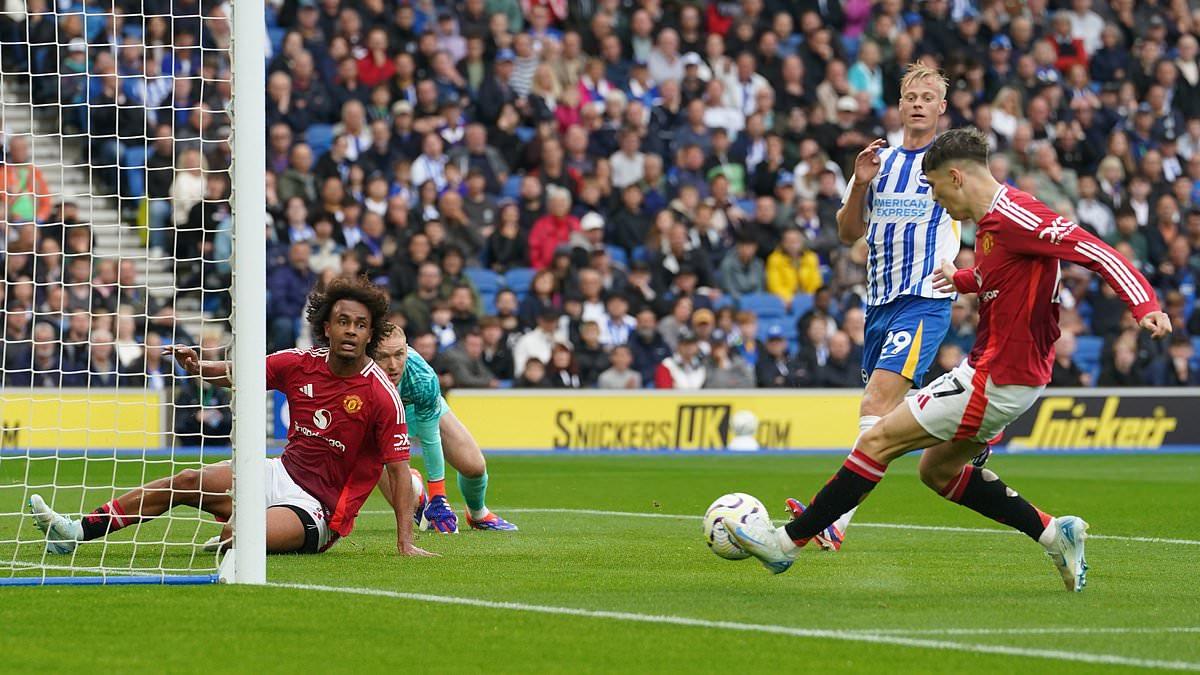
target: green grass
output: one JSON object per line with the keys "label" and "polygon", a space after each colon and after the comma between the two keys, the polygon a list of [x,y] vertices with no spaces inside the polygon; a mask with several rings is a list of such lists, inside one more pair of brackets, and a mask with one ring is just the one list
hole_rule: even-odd
{"label": "green grass", "polygon": [[[436,559],[398,559],[391,520],[378,497],[369,502],[353,536],[323,555],[269,558],[270,582],[322,585],[765,625],[863,632],[908,631],[903,637],[1185,663],[1200,669],[1200,633],[1156,630],[1200,626],[1200,594],[1194,585],[1200,546],[1097,538],[1089,543],[1090,583],[1084,594],[1069,594],[1038,546],[1019,534],[884,529],[875,522],[989,529],[993,524],[932,494],[917,481],[914,460],[901,460],[860,511],[842,553],[805,551],[792,571],[773,578],[753,561],[727,562],[709,553],[701,538],[699,518],[656,518],[527,511],[521,509],[588,509],[625,512],[698,515],[722,492],[743,491],[757,495],[780,517],[783,496],[808,497],[839,463],[838,457],[673,457],[592,456],[565,458],[494,457],[490,461],[492,504],[522,528],[518,534],[466,533],[454,537],[422,534],[418,543],[443,555]],[[286,588],[0,588],[0,671],[65,670],[358,672],[408,669],[503,672],[857,671],[927,672],[1097,672],[1128,667],[917,646],[902,646],[434,603],[410,598],[372,597]],[[1093,534],[1199,540],[1200,456],[996,457],[991,468],[1047,512],[1081,514],[1091,523]],[[6,459],[0,471],[0,513],[17,510],[24,466]],[[947,629],[989,630],[1064,627],[1075,633],[921,635],[920,631]],[[91,466],[88,482],[116,471],[121,483],[142,479],[140,465]],[[217,526],[196,523],[171,529],[172,539],[209,536]],[[55,499],[77,505],[85,496],[103,500],[107,493],[60,490]],[[82,482],[77,462],[59,467],[58,483]],[[0,516],[0,539],[11,538],[19,520]],[[49,461],[29,470],[34,479],[50,480]],[[191,554],[172,550],[166,560],[181,567]],[[146,542],[160,534],[149,525],[136,536]],[[1132,628],[1136,633],[1085,632],[1097,628]],[[0,562],[15,556],[10,545],[0,547]],[[142,546],[137,560],[162,552]],[[35,550],[23,545],[16,557],[34,557]]]}

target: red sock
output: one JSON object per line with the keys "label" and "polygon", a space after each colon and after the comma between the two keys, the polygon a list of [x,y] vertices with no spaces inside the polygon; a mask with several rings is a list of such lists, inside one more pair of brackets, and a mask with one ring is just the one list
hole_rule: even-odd
{"label": "red sock", "polygon": [[437,480],[428,480],[428,489],[430,498],[438,496],[446,497],[446,495],[444,478]]}
{"label": "red sock", "polygon": [[119,530],[135,522],[133,518],[128,517],[118,501],[114,499],[98,508],[83,518],[82,522],[83,534],[83,540],[89,541]]}
{"label": "red sock", "polygon": [[879,463],[860,451],[855,449],[847,458],[842,466],[813,499],[807,510],[799,517],[789,522],[785,527],[788,534],[797,545],[801,545],[859,504],[883,477],[888,466]]}

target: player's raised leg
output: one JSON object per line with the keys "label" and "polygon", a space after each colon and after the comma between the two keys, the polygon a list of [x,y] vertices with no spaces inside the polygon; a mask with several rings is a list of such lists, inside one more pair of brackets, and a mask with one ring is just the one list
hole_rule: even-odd
{"label": "player's raised leg", "polygon": [[444,452],[449,462],[458,472],[458,483],[466,504],[466,521],[472,529],[498,531],[515,531],[519,528],[490,511],[486,505],[488,478],[486,460],[478,444],[465,426],[447,406],[439,422]]}
{"label": "player's raised leg", "polygon": [[134,524],[152,519],[177,506],[184,505],[195,507],[227,521],[231,515],[232,499],[229,493],[232,485],[232,469],[228,463],[219,463],[196,469],[186,469],[172,476],[152,481],[98,507],[80,520],[74,520],[54,512],[39,495],[30,495],[30,508],[35,524],[47,537],[47,551],[60,554],[71,553],[78,543],[100,538]]}

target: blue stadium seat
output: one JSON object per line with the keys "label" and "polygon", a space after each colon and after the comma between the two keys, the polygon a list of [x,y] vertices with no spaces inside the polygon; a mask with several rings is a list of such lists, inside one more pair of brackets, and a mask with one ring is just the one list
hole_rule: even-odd
{"label": "blue stadium seat", "polygon": [[490,294],[494,296],[496,292],[505,286],[503,277],[496,273],[488,269],[480,267],[469,267],[464,270],[465,274],[475,285],[480,294]]}
{"label": "blue stadium seat", "polygon": [[775,295],[768,293],[753,293],[742,296],[739,304],[741,309],[753,312],[761,319],[782,318],[786,316],[786,312],[783,302]]}
{"label": "blue stadium seat", "polygon": [[280,50],[287,31],[285,28],[276,26],[267,28],[268,37],[271,45],[273,54],[278,54]]}
{"label": "blue stadium seat", "polygon": [[510,175],[502,188],[501,193],[502,197],[515,200],[519,199],[520,193],[520,187],[522,180],[522,176],[518,175]]}
{"label": "blue stadium seat", "polygon": [[320,158],[332,145],[334,137],[333,125],[325,124],[311,124],[306,131],[306,142],[310,146],[314,160]]}
{"label": "blue stadium seat", "polygon": [[713,310],[719,310],[726,307],[734,307],[736,310],[736,302],[732,296],[724,294],[713,303]]}
{"label": "blue stadium seat", "polygon": [[776,326],[781,330],[784,337],[790,341],[799,339],[797,325],[794,321],[783,318],[781,319],[768,319],[760,322],[758,331],[760,337],[766,336],[769,331]]}
{"label": "blue stadium seat", "polygon": [[613,263],[623,267],[628,267],[628,255],[623,247],[612,245],[607,245],[606,248],[607,252]]}
{"label": "blue stadium seat", "polygon": [[1073,359],[1080,369],[1085,371],[1098,373],[1100,366],[1100,357],[1103,344],[1103,337],[1090,336],[1078,336],[1076,343],[1076,352]]}
{"label": "blue stadium seat", "polygon": [[496,299],[496,292],[481,292],[480,295],[482,308],[485,315],[495,315],[496,311],[495,301]]}
{"label": "blue stadium seat", "polygon": [[802,293],[797,293],[793,298],[791,310],[789,316],[798,319],[810,310],[811,310],[814,304],[813,296]]}
{"label": "blue stadium seat", "polygon": [[532,279],[536,272],[531,268],[522,267],[509,269],[504,276],[505,285],[521,296],[528,292]]}
{"label": "blue stadium seat", "polygon": [[743,210],[748,216],[752,218],[756,211],[756,204],[754,199],[741,199],[736,201],[737,206]]}
{"label": "blue stadium seat", "polygon": [[532,141],[536,135],[536,128],[525,126],[520,126],[515,129],[514,132],[518,139],[522,144],[526,144]]}
{"label": "blue stadium seat", "polygon": [[632,261],[636,261],[649,262],[649,254],[645,246],[638,246],[633,249],[630,257]]}

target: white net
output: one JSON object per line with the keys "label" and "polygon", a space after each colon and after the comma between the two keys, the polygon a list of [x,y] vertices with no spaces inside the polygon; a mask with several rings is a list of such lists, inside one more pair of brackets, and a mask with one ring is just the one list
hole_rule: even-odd
{"label": "white net", "polygon": [[232,238],[230,212],[231,113],[230,6],[191,0],[30,0],[8,4],[0,22],[0,103],[4,159],[0,173],[4,322],[3,387],[0,391],[0,580],[59,576],[194,575],[215,570],[218,556],[198,546],[223,528],[211,515],[184,505],[151,520],[128,519],[125,529],[80,544],[69,554],[48,554],[45,538],[27,512],[31,496],[38,494],[57,512],[76,520],[141,484],[228,457],[232,422],[229,392],[187,376],[160,353],[164,344],[194,345],[205,359],[223,359],[231,338]]}

